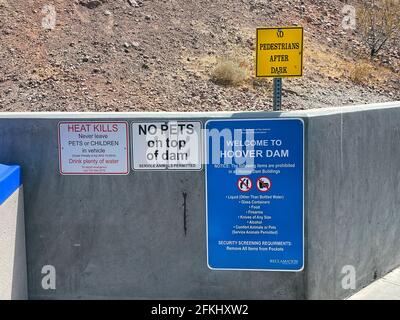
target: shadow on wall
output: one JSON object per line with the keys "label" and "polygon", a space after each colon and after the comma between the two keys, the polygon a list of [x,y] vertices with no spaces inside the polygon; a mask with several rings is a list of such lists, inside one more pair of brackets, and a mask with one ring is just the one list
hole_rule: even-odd
{"label": "shadow on wall", "polygon": [[25,233],[24,204],[23,189],[21,185],[19,193],[17,204],[17,213],[16,226],[14,256],[12,282],[11,300],[25,300],[28,298],[27,294],[28,290],[27,285],[27,271],[26,250]]}
{"label": "shadow on wall", "polygon": [[28,298],[27,289],[27,275],[26,254],[25,235],[24,212],[24,205],[23,188],[21,186],[12,193],[0,206],[0,283],[0,300],[24,300]]}

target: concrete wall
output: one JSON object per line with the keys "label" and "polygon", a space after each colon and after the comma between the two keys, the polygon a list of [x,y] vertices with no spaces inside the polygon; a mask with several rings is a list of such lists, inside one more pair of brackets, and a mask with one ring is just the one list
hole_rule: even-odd
{"label": "concrete wall", "polygon": [[352,265],[357,269],[357,289],[366,285],[378,277],[382,276],[400,264],[400,108],[388,109],[375,108],[359,112],[350,112],[316,116],[308,119],[307,184],[308,250],[307,287],[308,298],[347,297],[351,292],[342,289],[341,283],[343,266]]}
{"label": "concrete wall", "polygon": [[21,299],[27,299],[27,276],[26,261],[25,238],[24,217],[23,194],[22,186],[12,193],[12,194],[5,202],[0,205],[0,300]]}
{"label": "concrete wall", "polygon": [[[400,264],[400,201],[399,196],[400,160],[400,102],[363,107],[333,108],[305,112],[267,113],[231,113],[141,114],[137,113],[75,114],[0,114],[0,162],[19,163],[24,170],[29,297],[34,299],[95,298],[269,299],[342,298],[355,292],[341,288],[342,270],[343,265],[354,265],[357,272],[357,290]],[[180,118],[205,120],[216,117],[241,118],[300,117],[306,122],[306,249],[305,271],[298,273],[227,271],[212,271],[207,268],[206,259],[204,172],[167,172],[135,171],[126,176],[60,176],[58,168],[57,139],[57,124],[59,120],[76,119],[121,119],[129,121],[143,119]],[[44,290],[41,285],[42,276],[41,271],[44,265],[53,265],[57,272],[57,290]],[[186,192],[187,233],[184,232],[184,196]]]}

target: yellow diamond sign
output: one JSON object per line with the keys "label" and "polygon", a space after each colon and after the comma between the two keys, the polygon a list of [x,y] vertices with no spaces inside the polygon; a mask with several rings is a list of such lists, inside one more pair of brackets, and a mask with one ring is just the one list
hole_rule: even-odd
{"label": "yellow diamond sign", "polygon": [[256,68],[256,77],[274,77],[278,78],[289,77],[298,77],[302,76],[303,64],[303,27],[277,27],[273,28],[258,28],[257,31]]}

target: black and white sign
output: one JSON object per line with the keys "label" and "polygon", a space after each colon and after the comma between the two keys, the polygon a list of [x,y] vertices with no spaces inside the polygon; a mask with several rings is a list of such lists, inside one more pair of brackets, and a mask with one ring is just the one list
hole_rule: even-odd
{"label": "black and white sign", "polygon": [[201,141],[201,122],[197,121],[167,121],[163,122],[136,122],[132,123],[132,166],[134,170],[201,170],[202,166]]}

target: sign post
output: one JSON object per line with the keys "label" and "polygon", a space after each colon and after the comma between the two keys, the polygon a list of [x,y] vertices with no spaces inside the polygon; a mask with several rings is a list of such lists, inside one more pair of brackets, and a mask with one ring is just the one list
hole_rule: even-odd
{"label": "sign post", "polygon": [[273,81],[274,89],[273,108],[274,111],[279,111],[281,110],[282,96],[282,78],[274,78]]}
{"label": "sign post", "polygon": [[303,68],[303,27],[276,27],[272,28],[258,28],[256,37],[257,41],[256,58],[256,77],[270,77],[274,78],[274,111],[281,111],[282,91],[282,78],[289,77],[301,77]]}

